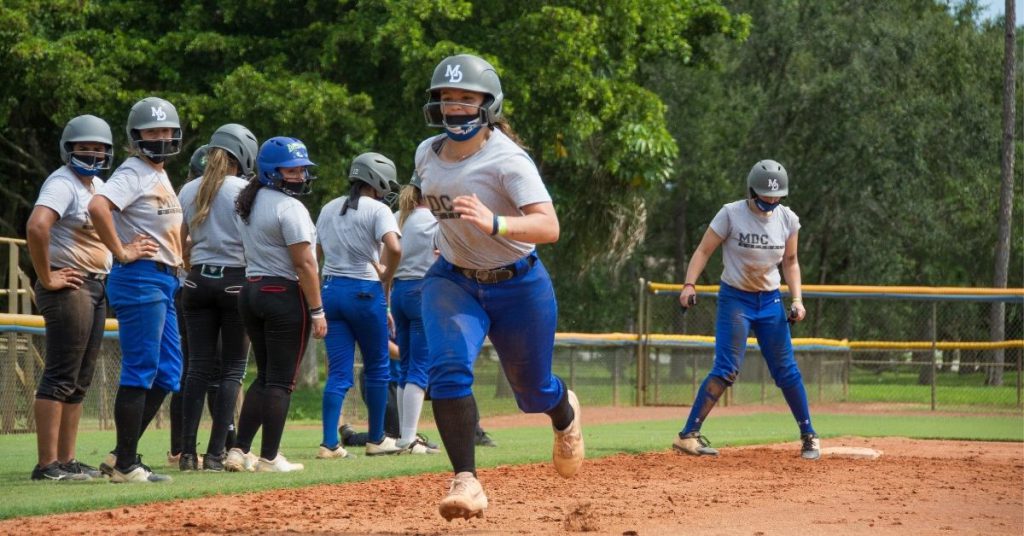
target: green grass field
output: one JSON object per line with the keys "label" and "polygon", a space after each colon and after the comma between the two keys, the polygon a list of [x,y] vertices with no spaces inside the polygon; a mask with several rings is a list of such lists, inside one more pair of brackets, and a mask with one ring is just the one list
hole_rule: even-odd
{"label": "green grass field", "polygon": [[[285,433],[282,450],[291,460],[306,463],[306,471],[288,474],[179,473],[176,468],[168,469],[164,457],[168,442],[166,430],[152,430],[141,440],[140,451],[154,468],[174,476],[173,483],[157,485],[117,485],[102,481],[71,483],[33,482],[28,479],[35,460],[35,436],[30,434],[0,436],[0,489],[4,489],[4,499],[0,504],[0,518],[108,508],[124,505],[330,483],[351,482],[450,470],[446,455],[434,456],[366,458],[360,449],[353,449],[359,458],[327,461],[314,459],[321,434],[314,422],[292,424]],[[904,416],[825,414],[815,415],[815,426],[825,439],[845,435],[1000,441],[1024,441],[1024,420],[1019,416],[959,416],[954,419],[939,415]],[[585,426],[588,458],[597,458],[622,453],[636,453],[667,450],[681,423],[674,420]],[[780,412],[740,416],[723,416],[710,420],[703,429],[717,447],[792,441],[797,449],[791,417]],[[499,448],[477,449],[477,461],[480,468],[549,461],[552,432],[546,427],[491,430]],[[113,432],[81,432],[78,453],[81,460],[96,466],[115,441]],[[436,432],[426,428],[425,432],[436,438]],[[205,432],[201,432],[200,443],[205,444]]]}

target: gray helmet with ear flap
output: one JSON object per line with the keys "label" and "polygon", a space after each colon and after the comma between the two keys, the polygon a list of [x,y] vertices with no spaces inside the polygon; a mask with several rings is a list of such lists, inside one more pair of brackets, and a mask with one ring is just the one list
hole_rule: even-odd
{"label": "gray helmet with ear flap", "polygon": [[106,146],[104,152],[106,156],[105,162],[97,169],[110,169],[113,157],[113,141],[111,128],[105,120],[92,115],[81,115],[70,120],[66,125],[60,138],[59,149],[61,161],[66,164],[70,162],[74,143],[82,143],[86,142],[99,143]]}
{"label": "gray helmet with ear flap", "polygon": [[479,57],[467,54],[460,54],[446,58],[438,64],[434,71],[428,91],[428,102],[423,108],[428,127],[445,127],[444,120],[440,105],[440,90],[445,89],[458,89],[481,93],[485,95],[481,110],[481,119],[488,125],[495,123],[502,115],[503,94],[499,77],[495,69],[490,63]]}
{"label": "gray helmet with ear flap", "polygon": [[397,182],[397,175],[394,163],[384,155],[372,152],[367,152],[356,157],[352,163],[349,176],[350,180],[358,180],[371,186],[380,198],[384,198],[391,191],[390,183]]}
{"label": "gray helmet with ear flap", "polygon": [[240,172],[243,177],[248,178],[254,175],[256,170],[256,159],[258,152],[258,143],[254,134],[244,125],[229,123],[218,128],[212,135],[208,144],[210,148],[219,148],[224,150],[234,157],[240,167]]}
{"label": "gray helmet with ear flap", "polygon": [[[132,107],[127,120],[126,129],[131,148],[148,156],[170,156],[180,152],[182,135],[182,131],[178,114],[175,107],[169,102],[159,97],[147,97],[135,103]],[[155,128],[172,128],[172,138],[162,144],[154,144],[147,147],[140,148],[139,143],[142,141],[140,131]]]}
{"label": "gray helmet with ear flap", "polygon": [[748,189],[755,194],[767,197],[784,197],[788,196],[788,175],[784,167],[774,160],[762,160],[755,164],[749,173],[747,179]]}
{"label": "gray helmet with ear flap", "polygon": [[202,145],[194,151],[190,159],[190,172],[193,178],[198,178],[204,174],[209,150],[209,145]]}

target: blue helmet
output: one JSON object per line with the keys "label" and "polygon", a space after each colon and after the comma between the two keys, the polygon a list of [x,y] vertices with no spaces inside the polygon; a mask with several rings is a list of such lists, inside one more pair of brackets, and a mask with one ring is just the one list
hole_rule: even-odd
{"label": "blue helmet", "polygon": [[278,136],[266,140],[260,148],[257,160],[258,178],[262,185],[284,192],[289,195],[304,195],[309,193],[311,189],[310,181],[316,179],[306,169],[305,180],[301,183],[290,183],[283,180],[283,175],[279,172],[279,168],[306,167],[317,165],[309,159],[306,145],[300,140],[290,137]]}

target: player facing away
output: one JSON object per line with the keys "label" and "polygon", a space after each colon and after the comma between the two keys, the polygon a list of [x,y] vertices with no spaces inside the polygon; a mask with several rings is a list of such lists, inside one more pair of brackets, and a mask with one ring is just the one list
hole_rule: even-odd
{"label": "player facing away", "polygon": [[442,134],[424,140],[416,150],[415,168],[422,181],[425,200],[439,222],[436,241],[440,256],[424,277],[422,295],[424,325],[430,357],[429,386],[435,420],[456,476],[438,508],[444,518],[482,516],[489,502],[476,475],[474,441],[478,408],[472,395],[473,365],[486,336],[490,338],[522,412],[549,414],[554,430],[553,460],[556,471],[565,478],[576,474],[585,456],[578,397],[551,371],[558,308],[550,278],[535,250],[535,244],[553,243],[559,238],[559,223],[553,205],[537,169],[502,116],[503,91],[494,66],[472,54],[447,57],[434,69],[424,110],[428,126],[445,129]]}
{"label": "player facing away", "polygon": [[119,166],[90,202],[89,212],[100,238],[115,257],[107,285],[107,297],[118,319],[122,362],[120,382],[114,405],[117,447],[100,467],[115,482],[157,482],[171,480],[167,476],[156,474],[143,464],[137,453],[138,442],[168,393],[179,390],[182,358],[174,296],[179,287],[178,273],[182,263],[180,233],[182,209],[164,168],[166,159],[181,152],[182,132],[178,114],[170,101],[150,96],[134,104],[128,116],[126,129],[133,155]]}
{"label": "player facing away", "polygon": [[[779,203],[788,195],[788,174],[781,164],[772,160],[762,160],[754,165],[747,177],[749,198],[725,204],[712,221],[691,259],[680,298],[681,305],[687,308],[696,304],[695,283],[715,250],[722,245],[724,265],[718,297],[714,366],[698,392],[684,427],[672,444],[678,453],[698,456],[719,454],[699,432],[704,420],[726,388],[734,383],[742,364],[749,332],[753,330],[771,375],[782,392],[799,426],[802,442],[801,457],[816,460],[820,455],[819,439],[811,423],[806,392],[792,347],[790,323],[802,321],[806,314],[802,301],[801,274],[797,256],[799,219],[793,211]],[[787,316],[780,290],[779,263],[791,293],[791,308]]]}

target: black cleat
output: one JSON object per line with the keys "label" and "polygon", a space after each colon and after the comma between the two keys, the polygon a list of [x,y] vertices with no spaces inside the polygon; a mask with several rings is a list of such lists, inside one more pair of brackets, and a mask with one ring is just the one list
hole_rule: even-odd
{"label": "black cleat", "polygon": [[497,447],[497,444],[493,440],[486,432],[481,429],[476,432],[475,439],[475,445],[485,447]]}
{"label": "black cleat", "polygon": [[72,474],[83,474],[93,479],[101,478],[104,474],[95,467],[83,463],[75,459],[73,459],[65,464],[61,464],[61,469]]}
{"label": "black cleat", "polygon": [[222,453],[218,455],[209,453],[206,453],[203,458],[202,464],[202,468],[204,471],[219,472],[225,471],[224,462],[226,458],[226,453]]}
{"label": "black cleat", "polygon": [[817,434],[801,434],[801,440],[802,444],[801,451],[801,458],[809,460],[816,460],[820,458],[820,441]]}
{"label": "black cleat", "polygon": [[197,455],[194,453],[182,453],[179,458],[178,463],[179,469],[184,472],[187,471],[197,471],[199,467]]}
{"label": "black cleat", "polygon": [[31,479],[35,481],[83,481],[92,480],[89,475],[81,473],[71,473],[62,468],[61,464],[55,461],[43,467],[36,465],[32,472]]}

